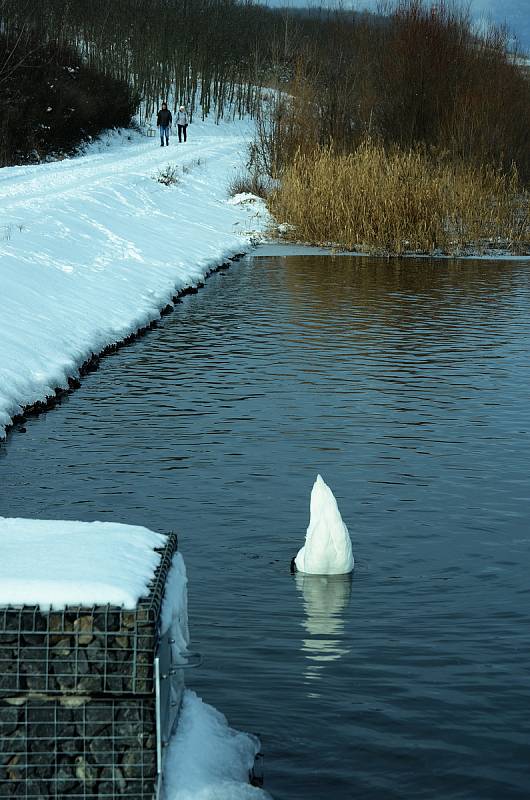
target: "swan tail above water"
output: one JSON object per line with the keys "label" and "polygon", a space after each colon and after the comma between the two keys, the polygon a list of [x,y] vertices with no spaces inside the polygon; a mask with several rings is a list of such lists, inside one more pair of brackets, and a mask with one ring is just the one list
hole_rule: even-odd
{"label": "swan tail above water", "polygon": [[350,536],[347,528],[343,521],[335,498],[331,490],[318,474],[311,493],[310,508],[310,522],[307,530],[305,543],[294,560],[297,571],[309,574],[346,574],[352,571],[354,567],[354,560]]}

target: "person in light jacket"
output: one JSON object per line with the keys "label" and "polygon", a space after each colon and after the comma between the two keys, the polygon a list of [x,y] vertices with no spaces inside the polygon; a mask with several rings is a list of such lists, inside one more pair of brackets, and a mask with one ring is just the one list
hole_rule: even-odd
{"label": "person in light jacket", "polygon": [[162,106],[157,115],[157,125],[159,129],[161,144],[162,148],[164,145],[164,138],[167,147],[169,144],[169,133],[172,122],[172,115],[167,107],[167,103],[163,101]]}
{"label": "person in light jacket", "polygon": [[177,113],[176,119],[178,131],[179,142],[187,141],[187,127],[189,122],[187,113],[184,106],[180,106],[179,110]]}

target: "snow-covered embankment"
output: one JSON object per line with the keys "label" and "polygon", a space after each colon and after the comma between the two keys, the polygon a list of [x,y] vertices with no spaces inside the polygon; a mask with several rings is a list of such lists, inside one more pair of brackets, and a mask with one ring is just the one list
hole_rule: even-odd
{"label": "snow-covered embankment", "polygon": [[[115,134],[91,146],[85,156],[37,166],[0,169],[0,439],[21,409],[55,395],[55,389],[68,387],[68,378],[76,378],[80,367],[93,356],[151,323],[178,292],[201,281],[208,272],[232,256],[248,249],[253,235],[266,225],[266,212],[261,204],[229,202],[226,189],[234,170],[242,164],[251,130],[248,122],[220,123],[209,121],[192,124],[188,143],[180,145],[174,137],[169,147],[160,148],[158,139]],[[155,179],[167,166],[176,167],[177,185],[165,186]]]}

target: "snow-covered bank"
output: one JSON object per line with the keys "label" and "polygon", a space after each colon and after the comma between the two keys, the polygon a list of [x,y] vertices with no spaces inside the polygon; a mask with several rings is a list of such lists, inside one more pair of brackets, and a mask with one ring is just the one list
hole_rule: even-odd
{"label": "snow-covered bank", "polygon": [[[265,227],[267,216],[261,203],[230,203],[226,191],[233,171],[241,166],[251,129],[248,122],[220,123],[197,122],[190,126],[188,143],[180,145],[173,136],[168,147],[161,148],[158,140],[134,134],[109,137],[90,146],[84,156],[42,165],[0,169],[0,437],[22,409],[55,394],[55,388],[67,388],[69,377],[77,377],[79,368],[92,356],[149,324],[182,288],[198,284],[211,269],[250,247],[253,237]],[[178,185],[164,186],[155,177],[169,165],[176,167]]]}
{"label": "snow-covered bank", "polygon": [[263,790],[249,786],[248,775],[260,746],[256,737],[230,728],[224,715],[203,701],[193,692],[186,690],[177,729],[169,745],[164,768],[164,800],[260,800],[266,800],[271,797]]}

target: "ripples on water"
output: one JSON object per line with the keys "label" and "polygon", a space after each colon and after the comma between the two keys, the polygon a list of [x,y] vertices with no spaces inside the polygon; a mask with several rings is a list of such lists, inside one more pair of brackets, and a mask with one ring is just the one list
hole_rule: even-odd
{"label": "ripples on water", "polygon": [[[211,278],[199,295],[187,297],[158,330],[106,360],[60,408],[27,424],[27,434],[14,434],[0,450],[0,514],[118,520],[163,530],[178,529],[190,576],[191,630],[206,663],[188,681],[204,698],[224,711],[235,726],[260,733],[266,754],[266,786],[278,800],[457,798],[529,798],[530,586],[529,398],[530,300],[529,265],[524,263],[382,261],[324,257],[264,258],[244,262]],[[354,579],[290,576],[288,564],[303,540],[308,519],[309,493],[318,470],[333,489],[353,538],[356,563]]]}

